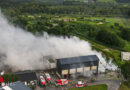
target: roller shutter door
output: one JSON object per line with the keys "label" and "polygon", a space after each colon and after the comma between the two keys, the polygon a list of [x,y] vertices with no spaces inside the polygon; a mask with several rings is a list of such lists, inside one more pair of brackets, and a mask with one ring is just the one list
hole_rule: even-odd
{"label": "roller shutter door", "polygon": [[62,70],[62,75],[68,74],[68,70]]}
{"label": "roller shutter door", "polygon": [[90,71],[90,67],[84,67],[84,71]]}
{"label": "roller shutter door", "polygon": [[77,72],[83,72],[83,68],[77,68]]}
{"label": "roller shutter door", "polygon": [[97,66],[92,66],[91,69],[93,70],[97,70]]}
{"label": "roller shutter door", "polygon": [[70,69],[70,74],[72,74],[76,73],[76,69]]}

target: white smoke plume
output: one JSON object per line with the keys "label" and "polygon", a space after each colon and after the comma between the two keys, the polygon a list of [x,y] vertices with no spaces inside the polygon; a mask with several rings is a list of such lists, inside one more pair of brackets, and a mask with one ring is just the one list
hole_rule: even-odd
{"label": "white smoke plume", "polygon": [[[2,67],[6,65],[9,66],[14,69],[26,70],[29,69],[46,69],[48,66],[46,62],[46,60],[42,60],[43,56],[51,56],[55,58],[71,57],[76,56],[87,55],[91,55],[95,54],[99,57],[100,61],[106,65],[105,59],[102,57],[101,53],[92,50],[91,45],[87,42],[76,37],[67,38],[53,36],[49,35],[46,33],[42,36],[38,37],[18,27],[15,27],[9,23],[8,22],[0,12],[0,52],[1,56],[5,56],[0,58],[0,67]],[[104,70],[104,67],[103,69],[101,64],[99,67],[102,70]]]}

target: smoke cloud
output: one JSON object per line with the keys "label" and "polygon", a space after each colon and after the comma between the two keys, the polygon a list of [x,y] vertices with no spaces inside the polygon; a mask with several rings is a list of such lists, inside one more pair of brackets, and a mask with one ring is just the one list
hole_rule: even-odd
{"label": "smoke cloud", "polygon": [[[48,68],[47,60],[42,58],[45,56],[51,56],[54,58],[60,58],[77,56],[86,55],[91,55],[96,54],[99,58],[101,63],[100,64],[98,69],[102,71],[105,70],[107,64],[105,60],[106,59],[102,57],[101,53],[96,51],[92,50],[91,45],[87,42],[76,37],[67,38],[48,35],[47,33],[44,33],[44,35],[38,37],[18,27],[15,27],[9,23],[1,13],[0,11],[0,56],[1,54],[0,61],[0,68],[5,66],[9,66],[13,69],[23,70],[32,69],[44,69]],[[114,68],[115,70],[115,67]]]}

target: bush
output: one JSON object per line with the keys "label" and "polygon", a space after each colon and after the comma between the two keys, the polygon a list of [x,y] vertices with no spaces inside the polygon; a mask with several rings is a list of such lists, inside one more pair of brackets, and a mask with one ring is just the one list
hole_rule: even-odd
{"label": "bush", "polygon": [[125,64],[122,65],[121,68],[122,73],[127,80],[130,80],[130,61],[126,61]]}
{"label": "bush", "polygon": [[6,83],[14,82],[18,80],[18,78],[16,74],[10,73],[8,74],[4,74],[3,76],[5,84]]}
{"label": "bush", "polygon": [[119,23],[114,23],[114,26],[119,26]]}
{"label": "bush", "polygon": [[130,41],[130,29],[126,28],[128,29],[122,29],[121,35],[122,33],[122,38],[128,41]]}

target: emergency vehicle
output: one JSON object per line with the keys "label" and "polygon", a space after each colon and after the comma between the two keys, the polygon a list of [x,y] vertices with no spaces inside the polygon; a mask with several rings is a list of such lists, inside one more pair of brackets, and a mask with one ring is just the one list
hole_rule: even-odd
{"label": "emergency vehicle", "polygon": [[76,84],[76,87],[83,87],[87,86],[87,83],[86,82],[78,81],[78,84]]}
{"label": "emergency vehicle", "polygon": [[4,80],[5,79],[1,76],[4,75],[4,71],[0,73],[0,84],[3,88],[5,85]]}
{"label": "emergency vehicle", "polygon": [[64,79],[57,79],[56,84],[56,86],[63,85],[69,84],[68,83],[69,80],[65,79]]}
{"label": "emergency vehicle", "polygon": [[46,84],[46,82],[43,76],[40,76],[40,84],[43,86],[47,85]]}
{"label": "emergency vehicle", "polygon": [[49,73],[45,73],[46,82],[47,80],[48,82],[51,81],[51,78]]}

